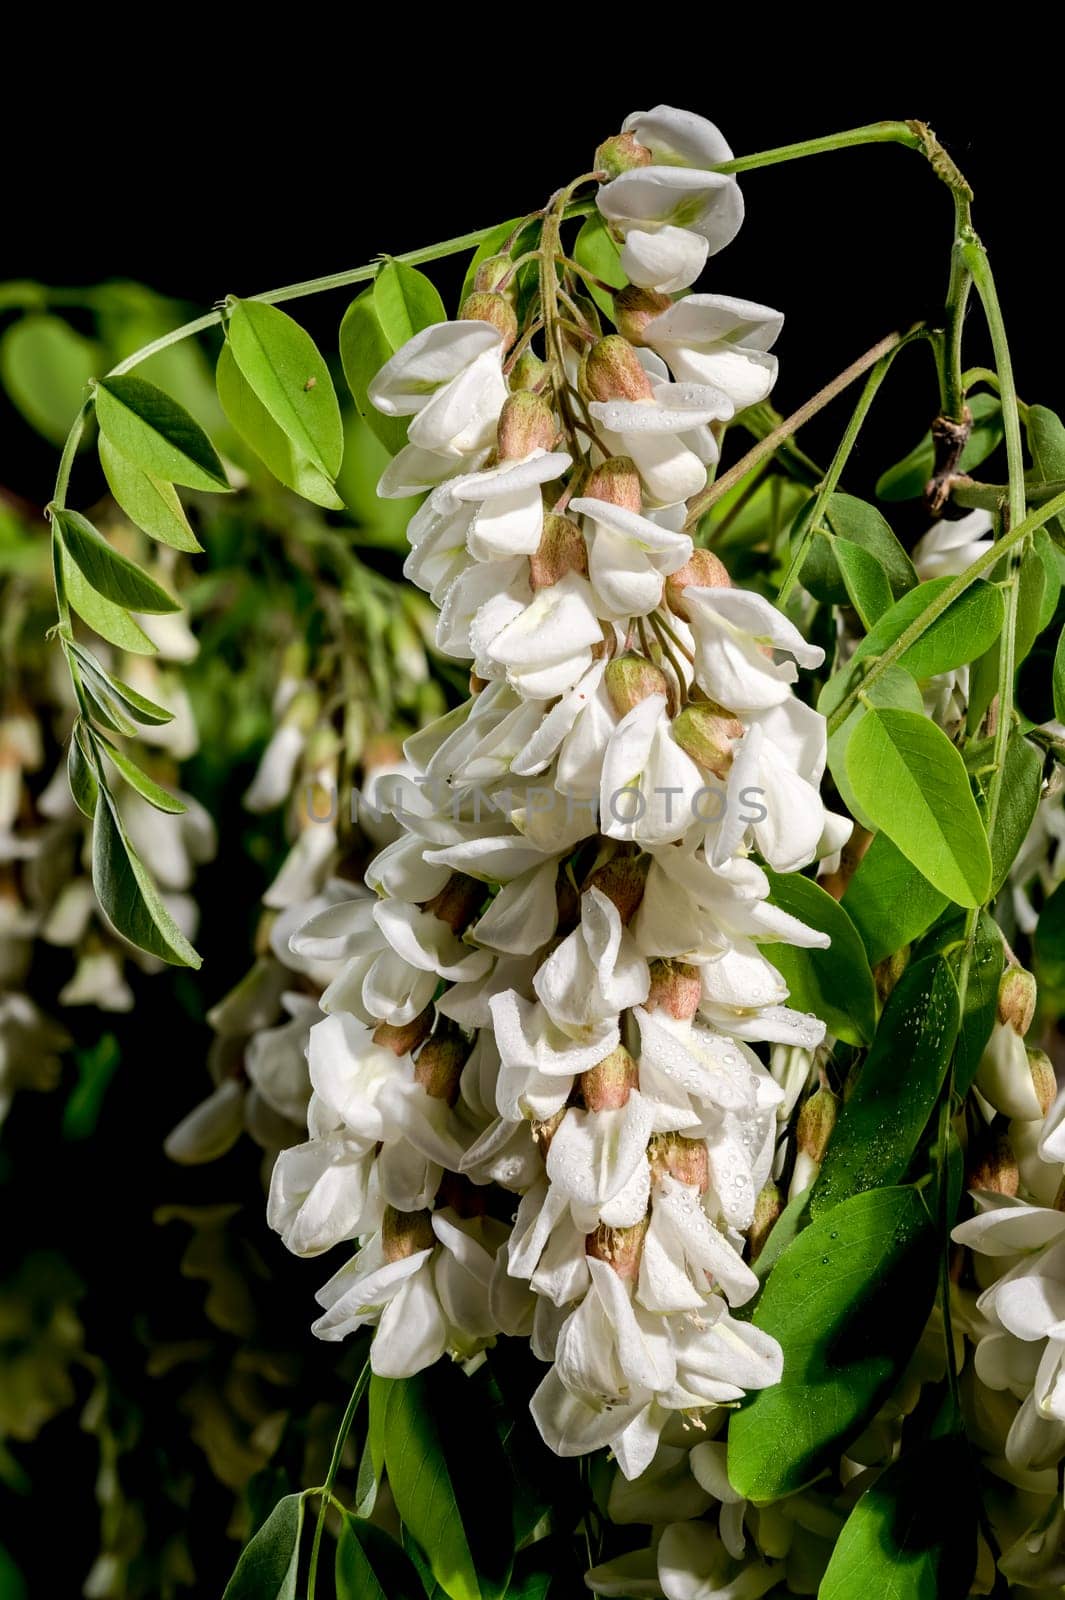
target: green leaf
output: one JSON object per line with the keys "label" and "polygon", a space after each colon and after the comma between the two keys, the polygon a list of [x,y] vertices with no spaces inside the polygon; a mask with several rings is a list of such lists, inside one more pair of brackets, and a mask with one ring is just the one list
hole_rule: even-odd
{"label": "green leaf", "polygon": [[[912,562],[879,510],[867,502],[847,494],[836,493],[829,497],[825,510],[825,520],[834,538],[819,527],[803,564],[800,581],[817,598],[829,604],[846,604],[849,594],[845,574],[840,568],[838,544],[843,540],[859,547],[874,560],[889,584],[891,600],[916,586],[918,580]],[[800,533],[807,523],[815,501],[811,498],[797,520],[795,533]]]}
{"label": "green leaf", "polygon": [[130,786],[155,808],[165,813],[179,815],[187,812],[187,806],[178,798],[153,780],[125,753],[101,735],[97,735],[97,740],[111,762]]}
{"label": "green leaf", "polygon": [[[1005,947],[1001,931],[991,915],[984,909],[978,918],[969,962],[963,1013],[954,1053],[954,1090],[964,1096],[974,1079],[979,1063],[997,1017],[998,990],[1005,961]],[[965,953],[965,916],[961,913],[943,918],[916,947],[912,958],[915,963],[937,955],[946,956],[957,983]]]}
{"label": "green leaf", "polygon": [[436,287],[426,275],[415,268],[388,258],[379,270],[373,285],[374,304],[383,330],[393,349],[397,349],[425,327],[446,320],[446,310]]}
{"label": "green leaf", "polygon": [[327,480],[334,481],[340,468],[343,451],[343,430],[338,402],[327,365],[307,331],[278,308],[255,300],[228,298],[227,342],[240,372],[267,412],[303,455],[313,463]]}
{"label": "green leaf", "polygon": [[870,709],[854,731],[847,752],[847,771],[860,805],[876,824],[939,891],[962,906],[979,906],[986,900],[991,880],[991,859],[986,835],[959,751],[931,720],[908,710]]}
{"label": "green leaf", "polygon": [[[620,265],[620,248],[602,217],[596,213],[586,218],[576,236],[573,248],[574,259],[596,277],[616,288],[624,287],[628,281]],[[598,286],[586,283],[585,287],[601,311],[613,320],[614,314],[613,297]]]}
{"label": "green leaf", "polygon": [[803,949],[778,942],[766,948],[764,954],[782,974],[790,990],[790,1005],[799,1010],[812,1012],[826,1022],[829,1032],[855,1046],[870,1042],[876,1030],[876,988],[862,941],[843,906],[811,879],[795,874],[781,875],[766,869],[772,903],[832,938],[829,949]]}
{"label": "green leaf", "polygon": [[123,681],[112,676],[105,670],[97,658],[85,647],[72,640],[67,642],[66,648],[73,654],[82,672],[96,680],[97,692],[111,701],[117,702],[121,708],[134,722],[149,726],[165,725],[173,721],[173,713],[141,694]]}
{"label": "green leaf", "polygon": [[[1033,548],[1026,553],[1019,572],[1014,653],[1015,665],[1019,667],[1029,653],[1041,629],[1040,624],[1047,584],[1046,569],[1038,551]],[[974,651],[966,724],[971,732],[978,728],[998,689],[1002,640],[998,640],[977,659]],[[1004,572],[1004,565],[997,570]]]}
{"label": "green leaf", "polygon": [[[852,786],[846,766],[846,753],[852,735],[866,713],[866,705],[858,701],[838,729],[828,738],[828,764],[840,795],[850,814],[868,830],[876,831],[871,819],[864,813]],[[866,692],[866,698],[875,706],[909,710],[918,713],[923,713],[923,702],[920,690],[914,679],[902,667],[890,666],[882,671]],[[818,701],[818,709],[827,717],[842,700],[848,689],[851,674],[848,668],[828,681]]]}
{"label": "green leaf", "polygon": [[[1055,413],[1043,406],[1029,406],[1025,420],[1028,446],[1039,482],[1065,481],[1065,425]],[[1049,530],[1059,543],[1065,543],[1065,523],[1060,516],[1049,523]]]}
{"label": "green leaf", "polygon": [[164,481],[204,491],[224,492],[230,489],[220,459],[204,431],[182,406],[159,388],[140,377],[127,375],[101,379],[95,390],[95,409],[101,432],[120,454],[149,474]]}
{"label": "green leaf", "polygon": [[223,1600],[296,1600],[300,1537],[302,1529],[304,1503],[302,1494],[289,1494],[281,1500],[243,1551],[223,1594]]}
{"label": "green leaf", "polygon": [[153,475],[126,458],[101,434],[99,442],[99,455],[104,474],[115,501],[133,523],[154,539],[177,550],[193,553],[201,551],[202,547],[192,531],[173,485]]}
{"label": "green leaf", "polygon": [[303,454],[261,403],[241,373],[228,343],[220,350],[216,372],[217,393],[223,410],[230,424],[244,442],[264,464],[278,481],[312,503],[328,509],[342,509],[343,504],[333,484],[309,458]]}
{"label": "green leaf", "polygon": [[100,364],[99,348],[85,339],[59,317],[35,312],[11,324],[0,341],[0,379],[10,398],[27,422],[55,446],[62,445],[85,398],[86,390]]}
{"label": "green leaf", "polygon": [[976,1568],[978,1489],[968,1448],[960,1435],[948,1435],[923,1442],[894,1461],[859,1499],[840,1534],[818,1593],[821,1600],[960,1600],[967,1598]]}
{"label": "green leaf", "polygon": [[923,1330],[934,1300],[938,1252],[935,1230],[916,1190],[890,1187],[855,1195],[803,1230],[780,1256],[763,1290],[752,1322],[780,1342],[785,1360],[781,1383],[753,1394],[729,1423],[728,1476],[737,1493],[760,1504],[775,1500],[813,1482],[826,1467],[835,1468],[841,1451],[856,1437],[894,1388]]}
{"label": "green leaf", "polygon": [[[930,431],[908,455],[882,475],[876,486],[876,495],[881,500],[896,501],[921,497],[934,470],[935,450]],[[959,472],[969,472],[987,458],[1001,441],[1003,434],[1001,405],[997,397],[981,393],[970,397],[969,404],[973,419],[973,430],[961,454],[958,468]]]}
{"label": "green leaf", "polygon": [[[956,668],[974,660],[992,645],[1002,630],[1004,611],[1000,590],[992,584],[977,580],[944,611],[898,659],[897,663],[919,681]],[[851,661],[855,664],[882,654],[954,579],[946,577],[931,580],[906,594],[885,613],[858,646]]]}
{"label": "green leaf", "polygon": [[72,798],[82,814],[91,820],[95,814],[99,791],[98,784],[86,748],[86,732],[80,718],[74,724],[67,752],[68,782]]}
{"label": "green leaf", "polygon": [[382,1529],[361,1517],[346,1515],[342,1525],[335,1558],[335,1576],[337,1600],[424,1600],[424,1592],[415,1567],[403,1548]]}
{"label": "green leaf", "polygon": [[861,861],[845,892],[842,903],[862,937],[871,965],[875,965],[913,941],[927,930],[944,909],[948,901],[897,848],[886,834],[876,835]]}
{"label": "green leaf", "polygon": [[1053,891],[1043,906],[1033,940],[1035,953],[1037,975],[1040,982],[1055,991],[1065,990],[1065,882],[1061,882]]}
{"label": "green leaf", "polygon": [[[1008,742],[1003,767],[1003,773],[995,822],[989,836],[992,864],[991,884],[988,898],[993,899],[1001,889],[1033,821],[1042,789],[1043,758],[1039,750],[1026,739],[1020,729],[1015,729]],[[975,757],[982,815],[986,816],[985,791],[990,785],[993,773],[993,740],[982,741],[975,753],[971,745],[966,753],[966,764]]]}
{"label": "green leaf", "polygon": [[816,1219],[857,1193],[901,1181],[937,1102],[949,1066],[960,1022],[957,985],[944,958],[937,956],[908,966],[890,995],[872,1047],[859,1072],[856,1086],[840,1112],[810,1197],[810,1215]]}
{"label": "green leaf", "polygon": [[163,902],[146,869],[127,838],[113,797],[101,787],[94,823],[92,877],[100,905],[115,929],[135,946],[172,964],[199,969],[201,959],[181,931]]}
{"label": "green leaf", "polygon": [[840,569],[849,599],[866,629],[871,628],[893,605],[893,595],[887,575],[876,559],[856,544],[844,539],[838,539],[834,541],[833,551]]}
{"label": "green leaf", "polygon": [[65,551],[92,589],[117,606],[133,611],[147,613],[169,613],[180,609],[179,604],[134,563],[111,547],[86,518],[75,512],[56,508],[53,512],[53,523],[58,529]]}
{"label": "green leaf", "polygon": [[1055,651],[1053,667],[1053,699],[1055,718],[1060,722],[1065,720],[1065,627],[1059,635]]}
{"label": "green leaf", "polygon": [[447,1363],[408,1379],[389,1382],[380,1388],[371,1387],[371,1426],[375,1407],[384,1404],[382,1435],[389,1483],[403,1523],[424,1554],[438,1583],[452,1600],[497,1600],[506,1590],[512,1559],[510,1474],[481,1385]]}
{"label": "green leaf", "polygon": [[136,654],[153,655],[157,649],[148,636],[123,607],[105,598],[92,587],[57,537],[55,544],[57,565],[63,589],[72,608],[100,637],[121,650]]}
{"label": "green leaf", "polygon": [[408,419],[383,416],[368,400],[368,388],[372,379],[394,352],[382,325],[376,308],[373,287],[358,294],[349,307],[340,325],[339,348],[344,374],[358,413],[392,456],[406,444]]}

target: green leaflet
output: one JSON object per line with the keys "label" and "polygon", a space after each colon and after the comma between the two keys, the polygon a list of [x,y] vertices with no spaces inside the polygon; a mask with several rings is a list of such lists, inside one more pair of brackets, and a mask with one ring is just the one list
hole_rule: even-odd
{"label": "green leaflet", "polygon": [[804,1229],[779,1257],[762,1292],[752,1323],[780,1341],[785,1362],[780,1384],[754,1393],[731,1420],[728,1443],[728,1477],[740,1494],[760,1504],[776,1500],[812,1482],[827,1467],[834,1467],[840,1454],[887,1397],[907,1363],[927,1320],[935,1293],[937,1246],[935,1231],[919,1195],[914,1189],[890,1187],[855,1195]]}
{"label": "green leaflet", "polygon": [[340,326],[339,347],[344,374],[359,414],[391,455],[396,453],[405,445],[408,419],[382,415],[368,400],[368,387],[374,376],[394,352],[382,325],[375,304],[373,288],[369,287],[358,295],[347,309]]}
{"label": "green leaflet", "polygon": [[[1019,728],[1014,730],[1007,745],[995,823],[989,836],[993,872],[988,899],[993,899],[1002,887],[1033,820],[1042,788],[1043,756]],[[981,812],[986,817],[985,790],[990,784],[994,768],[992,739],[967,746],[965,760],[976,781]]]}
{"label": "green leaflet", "polygon": [[134,563],[111,547],[86,518],[75,512],[55,507],[53,521],[67,555],[93,590],[118,607],[148,614],[169,613],[180,609],[179,604]]}
{"label": "green leaflet", "polygon": [[173,713],[144,696],[127,684],[106,672],[97,658],[86,648],[71,640],[65,642],[65,647],[74,658],[86,686],[95,699],[116,722],[127,723],[115,729],[131,736],[136,733],[135,723],[152,726],[166,725],[173,720]]}
{"label": "green leaflet", "polygon": [[[866,828],[874,830],[873,822],[863,811],[849,778],[846,762],[846,755],[850,740],[868,708],[859,701],[838,729],[828,738],[828,765],[841,797],[851,815]],[[881,673],[867,692],[867,698],[874,706],[891,707],[923,714],[923,702],[919,688],[914,679],[902,667],[890,666]],[[849,671],[836,674],[826,685],[818,701],[818,708],[827,718],[841,701],[847,689]]]}
{"label": "green leaflet", "polygon": [[111,762],[130,786],[155,808],[169,814],[183,814],[188,810],[184,802],[150,778],[127,754],[101,735],[96,735],[97,741]]}
{"label": "green leaflet", "polygon": [[842,1108],[810,1197],[810,1215],[817,1219],[854,1194],[902,1180],[936,1104],[949,1066],[959,1026],[958,990],[945,959],[936,956],[909,966],[889,996],[870,1052],[860,1068],[856,1086]]}
{"label": "green leaflet", "polygon": [[[593,213],[583,223],[577,234],[573,248],[574,259],[596,277],[616,288],[624,287],[628,281],[620,266],[620,249],[603,218],[597,213]],[[612,319],[614,315],[613,296],[596,285],[585,284],[585,288],[602,312]]]}
{"label": "green leaflet", "polygon": [[844,895],[842,903],[862,937],[870,962],[874,966],[924,933],[944,909],[947,900],[896,847],[885,834],[877,834],[862,859]]}
{"label": "green leaflet", "polygon": [[55,558],[63,589],[72,608],[99,636],[120,649],[132,653],[150,655],[155,653],[155,646],[144,631],[134,620],[127,610],[104,597],[94,589],[71,558],[61,540],[55,539]]}
{"label": "green leaflet", "polygon": [[828,950],[799,948],[782,943],[767,945],[763,952],[788,982],[791,1006],[812,1012],[826,1022],[829,1031],[845,1041],[857,1045],[870,1043],[875,1031],[877,1006],[875,986],[862,940],[844,908],[812,880],[797,874],[779,875],[766,868],[772,902],[811,927],[828,934],[832,940]]}
{"label": "green leaflet", "polygon": [[205,432],[186,410],[162,390],[140,377],[128,375],[103,378],[95,387],[95,409],[102,435],[124,456],[146,472],[164,481],[204,491],[221,492],[230,489],[220,460]]}
{"label": "green leaflet", "polygon": [[[1019,573],[1014,657],[1017,668],[1026,659],[1043,624],[1044,599],[1047,591],[1047,571],[1038,548],[1033,545],[1024,555]],[[968,728],[973,731],[978,728],[998,689],[1001,641],[997,641],[982,654],[973,653],[967,719]]]}
{"label": "green leaflet", "polygon": [[953,1600],[964,1600],[969,1594],[977,1560],[978,1490],[972,1461],[964,1439],[954,1434],[930,1439],[904,1451],[858,1500],[840,1535],[819,1590],[819,1600]]}
{"label": "green leaflet", "polygon": [[892,590],[887,575],[876,559],[858,545],[843,539],[837,539],[834,544],[834,553],[841,572],[848,596],[865,627],[869,629],[889,610],[893,602]]}
{"label": "green leaflet", "polygon": [[304,1503],[302,1494],[290,1494],[281,1499],[243,1551],[223,1594],[223,1600],[296,1600],[300,1537],[302,1529]]}
{"label": "green leaflet", "polygon": [[240,371],[228,343],[220,349],[216,372],[217,393],[223,410],[232,427],[244,442],[260,459],[278,481],[312,503],[328,509],[342,509],[343,504],[332,482],[309,457],[302,452],[260,401]]}
{"label": "green leaflet", "polygon": [[201,551],[202,547],[192,531],[173,485],[153,475],[122,455],[102,434],[99,441],[100,461],[111,492],[116,502],[133,523],[154,539],[175,549],[193,553]]}
{"label": "green leaflet", "polygon": [[[995,642],[1003,626],[1004,610],[1000,592],[993,584],[978,580],[951,604],[898,659],[897,663],[919,681],[951,670],[974,660]],[[925,609],[934,598],[954,580],[946,576],[921,584],[898,600],[878,621],[859,645],[852,659],[854,664],[882,654]]]}
{"label": "green leaflet", "polygon": [[28,423],[54,445],[61,446],[85,398],[86,390],[100,364],[99,348],[74,331],[63,319],[44,313],[32,313],[9,325],[0,342],[0,380],[11,399]]}
{"label": "green leaflet", "polygon": [[[878,480],[875,493],[879,499],[890,501],[912,499],[921,496],[934,469],[935,450],[930,431],[921,440],[907,456],[886,471]],[[968,402],[973,418],[972,432],[961,454],[958,471],[969,472],[987,458],[1002,440],[1003,430],[1001,404],[995,396],[981,393],[970,397]]]}
{"label": "green leaflet", "polygon": [[[996,1020],[998,989],[1005,961],[1005,950],[1002,933],[990,913],[985,910],[978,917],[969,965],[963,1014],[954,1053],[954,1089],[959,1094],[965,1094],[974,1079],[980,1059]],[[915,948],[912,960],[923,963],[928,956],[945,955],[958,982],[965,949],[965,916],[959,913],[943,918]]]}
{"label": "green leaflet", "polygon": [[278,308],[259,301],[228,298],[227,345],[242,376],[257,399],[301,454],[313,463],[324,478],[333,483],[340,468],[343,451],[343,430],[338,402],[327,365],[310,336],[300,325]]}
{"label": "green leaflet", "polygon": [[382,1529],[360,1517],[348,1515],[344,1518],[336,1550],[335,1573],[337,1600],[424,1600],[424,1592],[415,1566],[403,1548]]}
{"label": "green leaflet", "polygon": [[67,765],[68,779],[71,795],[82,814],[91,820],[95,814],[99,793],[99,787],[87,751],[87,736],[83,722],[79,718],[73,728],[67,752]]}
{"label": "green leaflet", "polygon": [[[1028,446],[1039,482],[1059,482],[1065,480],[1065,426],[1054,412],[1043,406],[1030,406],[1027,411],[1025,422]],[[1060,544],[1065,542],[1065,527],[1059,516],[1048,525],[1051,535]]]}
{"label": "green leaflet", "polygon": [[[911,561],[880,511],[869,503],[848,494],[836,493],[829,497],[823,517],[834,536],[818,528],[803,564],[800,581],[819,599],[832,605],[853,602],[846,571],[840,564],[840,545],[845,542],[860,549],[877,567],[888,585],[889,603],[916,586],[918,580]],[[801,536],[815,502],[812,498],[796,520],[795,534]],[[843,559],[856,560],[845,553]]]}
{"label": "green leaflet", "polygon": [[1055,717],[1059,721],[1065,720],[1065,627],[1059,635],[1055,651],[1053,667],[1053,696]]}
{"label": "green leaflet", "polygon": [[180,930],[161,899],[145,868],[127,838],[113,796],[101,788],[96,809],[93,833],[93,882],[100,905],[117,932],[137,947],[172,964],[199,968],[201,959]]}
{"label": "green leaflet", "polygon": [[930,720],[909,710],[869,709],[852,736],[846,758],[848,775],[862,809],[939,891],[963,907],[984,904],[991,882],[991,859],[987,840],[961,756],[943,732]]}
{"label": "green leaflet", "polygon": [[412,267],[387,258],[378,272],[373,285],[374,304],[383,330],[394,351],[425,327],[446,320],[446,310],[436,287],[425,274]]}

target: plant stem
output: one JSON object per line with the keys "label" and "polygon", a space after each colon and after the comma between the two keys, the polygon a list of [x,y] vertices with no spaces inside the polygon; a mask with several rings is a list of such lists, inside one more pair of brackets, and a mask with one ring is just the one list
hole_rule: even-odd
{"label": "plant stem", "polygon": [[925,141],[918,129],[920,125],[902,121],[884,121],[743,156],[716,165],[711,170],[724,173],[740,173],[811,156],[874,143],[897,143],[916,150],[925,149]]}
{"label": "plant stem", "polygon": [[771,455],[808,421],[885,356],[912,338],[924,332],[923,327],[904,334],[896,332],[887,336],[866,352],[748,450],[744,456],[712,484],[691,499],[684,527],[686,531],[692,531],[705,513],[755,467]]}
{"label": "plant stem", "polygon": [[955,234],[951,255],[951,269],[946,302],[947,320],[940,372],[941,406],[944,415],[959,423],[964,420],[966,409],[966,388],[962,365],[962,339],[966,308],[973,281],[971,271],[964,257],[964,242],[971,232],[970,197],[962,191],[954,189]]}
{"label": "plant stem", "polygon": [[344,1448],[358,1409],[370,1379],[370,1364],[368,1359],[362,1368],[343,1416],[325,1481],[318,1491],[320,1502],[311,1551],[307,1582],[307,1592],[310,1600],[314,1600],[317,1575],[317,1570],[327,1511],[332,1498],[332,1490],[341,1462]]}

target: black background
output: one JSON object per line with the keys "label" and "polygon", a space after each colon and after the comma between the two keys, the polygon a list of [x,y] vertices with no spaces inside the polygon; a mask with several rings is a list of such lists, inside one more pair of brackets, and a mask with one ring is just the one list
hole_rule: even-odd
{"label": "black background", "polygon": [[[590,163],[596,146],[632,109],[665,100],[712,116],[739,154],[886,117],[923,117],[934,126],[976,189],[975,222],[992,255],[1024,399],[1061,407],[1059,195],[1065,145],[1055,119],[1060,87],[1040,82],[1039,45],[1026,40],[1023,66],[989,33],[968,54],[956,35],[960,19],[870,12],[860,46],[850,35],[793,45],[756,9],[722,15],[552,12],[545,32],[536,13],[464,14],[430,72],[413,69],[403,54],[417,23],[397,6],[394,32],[380,9],[365,34],[332,33],[313,15],[302,32],[268,38],[263,22],[210,19],[194,41],[170,15],[152,14],[152,47],[127,37],[125,66],[95,47],[69,51],[58,70],[42,49],[8,63],[6,146],[0,275],[68,285],[131,277],[202,309],[227,293],[248,294],[403,251],[528,211]],[[786,312],[776,404],[787,412],[886,332],[937,315],[947,277],[952,218],[949,196],[914,152],[874,146],[753,173],[742,179],[748,218],[737,241],[713,261],[701,286],[765,302]],[[175,1016],[153,1015],[150,987],[138,1012],[144,1075],[106,1110],[109,1149],[128,1136],[128,1162],[100,1171],[87,1151],[65,1181],[42,1154],[38,1192],[25,1194],[22,1231],[76,1240],[81,1261],[92,1261],[89,1320],[98,1342],[112,1324],[117,1361],[138,1359],[132,1329],[139,1258],[155,1249],[158,1274],[177,1273],[177,1245],[154,1241],[149,1207],[177,1191],[157,1153],[163,1133],[202,1092],[204,1030],[171,1032]],[[5,1538],[56,1596],[76,1595],[96,1545],[92,1444],[66,1423],[52,1428],[50,1467],[36,1470],[33,1503],[17,1502]],[[859,493],[925,430],[936,401],[931,363],[919,349],[903,358],[859,443],[844,485]],[[321,1374],[321,1394],[335,1392],[338,1352],[304,1334],[323,1263],[294,1271],[275,1240],[279,1342],[295,1343]],[[0,483],[42,506],[49,497],[55,456],[6,410],[0,416]],[[223,1536],[225,1498],[202,1486],[188,1513],[204,1563],[196,1595],[220,1594],[233,1552]],[[291,307],[330,351],[346,294]],[[844,414],[838,405],[803,436],[815,459],[827,456]],[[166,1436],[183,1427],[160,1388],[152,1424]],[[27,1149],[45,1126],[29,1111],[18,1129]],[[458,288],[459,264],[432,269],[445,291]],[[223,990],[217,970],[203,977],[200,1005]],[[970,362],[988,355],[974,311]],[[233,900],[252,895],[234,870]],[[248,1157],[245,1195],[256,1181]]]}

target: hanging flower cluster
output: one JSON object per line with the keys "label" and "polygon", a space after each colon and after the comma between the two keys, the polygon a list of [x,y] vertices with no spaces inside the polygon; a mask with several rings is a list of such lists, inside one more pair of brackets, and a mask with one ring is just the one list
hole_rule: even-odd
{"label": "hanging flower cluster", "polygon": [[622,265],[632,282],[613,297],[617,333],[606,334],[557,238],[567,191],[545,213],[532,293],[506,250],[482,262],[459,317],[418,331],[373,378],[369,400],[388,417],[408,417],[407,442],[383,475],[382,495],[430,491],[410,525],[407,573],[438,606],[437,647],[472,666],[471,699],[405,744],[416,778],[395,778],[390,809],[401,829],[367,870],[366,889],[318,908],[291,937],[291,951],[327,982],[308,1040],[308,1140],[277,1159],[268,1214],[290,1249],[310,1257],[352,1239],[359,1248],[322,1289],[317,1334],[333,1340],[375,1323],[374,1371],[409,1376],[446,1353],[468,1359],[500,1333],[527,1334],[550,1369],[532,1402],[539,1429],[558,1453],[579,1454],[610,1443],[627,1475],[644,1469],[671,1414],[699,1414],[780,1377],[776,1342],[731,1315],[758,1287],[743,1247],[774,1160],[780,1088],[751,1046],[764,1041],[815,1048],[824,1025],[787,1007],[787,988],[763,944],[826,945],[827,939],[773,905],[761,866],[789,872],[839,848],[851,824],[824,812],[818,789],[826,757],[824,720],[794,696],[799,666],[816,667],[823,656],[761,595],[733,587],[719,558],[691,542],[685,502],[703,487],[725,423],[772,387],[778,313],[718,294],[670,300],[737,231],[743,207],[736,180],[705,170],[730,152],[704,119],[663,107],[633,116],[599,154],[599,211],[623,242]]}

